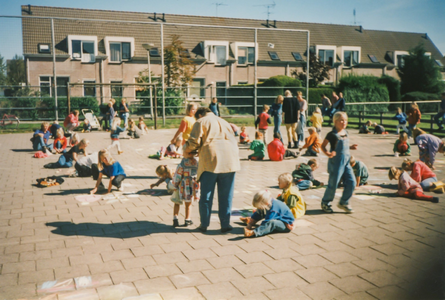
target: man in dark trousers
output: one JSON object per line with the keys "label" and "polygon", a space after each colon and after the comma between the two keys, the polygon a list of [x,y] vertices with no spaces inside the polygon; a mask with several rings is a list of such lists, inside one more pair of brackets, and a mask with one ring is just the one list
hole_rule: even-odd
{"label": "man in dark trousers", "polygon": [[[288,140],[288,148],[298,148],[298,140],[296,132],[297,124],[299,120],[299,114],[300,106],[299,102],[297,98],[292,96],[292,93],[286,89],[284,97],[282,111],[283,109],[283,115],[284,121],[286,128]],[[294,144],[294,147],[292,147],[292,140]]]}

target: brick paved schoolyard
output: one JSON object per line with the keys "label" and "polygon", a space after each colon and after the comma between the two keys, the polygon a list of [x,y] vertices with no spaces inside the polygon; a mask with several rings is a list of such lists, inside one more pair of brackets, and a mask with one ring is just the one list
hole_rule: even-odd
{"label": "brick paved schoolyard", "polygon": [[[243,228],[238,222],[239,216],[233,216],[233,232],[220,234],[215,200],[211,226],[205,235],[195,229],[199,222],[197,204],[193,209],[193,227],[172,229],[172,204],[162,185],[153,192],[146,189],[156,180],[155,169],[161,162],[146,158],[171,139],[175,130],[157,130],[138,140],[121,140],[124,154],[115,156],[127,172],[124,195],[117,194],[87,205],[76,200],[75,196],[86,195],[94,185],[92,178],[66,178],[61,186],[42,189],[33,186],[35,179],[51,175],[67,175],[68,170],[46,170],[42,165],[57,160],[55,156],[45,159],[34,159],[30,150],[29,134],[0,135],[0,288],[0,299],[259,299],[443,299],[445,283],[444,245],[445,229],[445,197],[441,195],[439,204],[385,196],[389,192],[394,193],[395,181],[389,182],[386,168],[392,165],[400,166],[403,159],[391,156],[395,136],[356,135],[357,130],[351,130],[351,140],[360,146],[354,153],[357,159],[365,161],[370,171],[372,184],[384,184],[380,194],[370,193],[369,188],[358,189],[351,201],[356,213],[348,215],[337,210],[332,214],[321,213],[320,202],[324,189],[311,190],[302,192],[308,206],[307,214],[297,221],[297,228],[291,233],[248,239],[242,238]],[[297,163],[306,161],[305,157],[279,162],[250,162],[246,160],[249,150],[240,149],[242,171],[237,172],[233,210],[249,208],[254,192],[266,188],[278,195],[277,176],[284,172],[291,172]],[[109,133],[94,132],[80,135],[91,140],[89,151],[96,151],[110,144]],[[314,174],[323,181],[327,182],[326,157],[320,156],[321,166]],[[445,180],[445,158],[439,154],[437,176]],[[164,160],[165,165],[175,166],[179,160]],[[417,157],[418,151],[414,146],[413,157]],[[253,127],[248,131],[253,137]],[[181,210],[180,223],[184,219]]]}

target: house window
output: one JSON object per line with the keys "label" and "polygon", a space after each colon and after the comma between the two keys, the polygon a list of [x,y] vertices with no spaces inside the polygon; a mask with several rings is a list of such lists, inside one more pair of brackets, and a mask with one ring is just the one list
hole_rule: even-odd
{"label": "house window", "polygon": [[280,60],[279,56],[278,56],[277,52],[272,51],[268,51],[268,53],[271,59],[274,60]]}
{"label": "house window", "polygon": [[204,41],[203,43],[203,47],[206,59],[208,60],[208,62],[214,63],[217,65],[225,65],[228,57],[228,51],[229,43],[224,41]]}
{"label": "house window", "polygon": [[114,98],[121,98],[123,95],[123,88],[120,84],[123,82],[121,81],[110,81],[111,85],[111,97]]}
{"label": "house window", "polygon": [[38,52],[41,53],[51,53],[50,46],[50,44],[46,44],[40,43],[38,45]]}
{"label": "house window", "polygon": [[303,61],[303,59],[300,53],[298,52],[292,52],[292,54],[295,60],[298,61]]}
{"label": "house window", "polygon": [[110,61],[113,62],[120,62],[124,60],[128,60],[131,59],[131,43],[127,42],[114,42],[110,43]]}
{"label": "house window", "polygon": [[379,63],[379,62],[375,55],[372,55],[368,54],[368,56],[373,63]]}
{"label": "house window", "polygon": [[238,64],[243,64],[254,63],[255,55],[255,48],[253,47],[238,47]]}
{"label": "house window", "polygon": [[403,68],[404,66],[404,57],[408,55],[400,54],[396,56],[396,63],[399,68]]}
{"label": "house window", "polygon": [[[54,96],[54,81],[52,76],[40,76],[40,93],[45,96],[50,96],[50,97]],[[69,77],[57,77],[56,83],[57,89],[57,93],[58,97],[66,97],[67,95],[67,85],[69,81]]]}
{"label": "house window", "polygon": [[[87,97],[96,97],[96,86],[90,85],[84,85],[84,96]],[[97,83],[94,81],[96,80],[85,80],[84,83],[93,84]]]}
{"label": "house window", "polygon": [[241,85],[247,85],[248,83],[248,81],[238,81],[238,83],[236,84]]}
{"label": "house window", "polygon": [[333,66],[334,60],[334,50],[323,49],[319,49],[318,52],[319,59],[321,63],[331,66]]}
{"label": "house window", "polygon": [[216,96],[221,103],[227,104],[227,98],[226,100],[227,90],[227,85],[225,81],[220,81],[222,82],[216,82]]}
{"label": "house window", "polygon": [[189,89],[189,97],[194,97],[196,96],[200,98],[205,98],[205,92],[206,92],[204,87],[205,85],[205,79],[203,78],[194,78],[191,83],[191,85]]}
{"label": "house window", "polygon": [[72,55],[73,59],[79,59],[83,62],[95,62],[95,45],[93,41],[72,40]]}
{"label": "house window", "polygon": [[346,49],[343,53],[344,61],[344,65],[347,66],[353,66],[359,63],[359,51],[347,50]]}

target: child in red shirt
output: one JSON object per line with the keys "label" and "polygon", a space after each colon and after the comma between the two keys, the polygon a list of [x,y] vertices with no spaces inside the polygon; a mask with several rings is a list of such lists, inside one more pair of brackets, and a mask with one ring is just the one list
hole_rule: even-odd
{"label": "child in red shirt", "polygon": [[242,144],[246,144],[251,142],[251,139],[250,141],[249,136],[247,132],[246,131],[246,127],[244,126],[241,127],[240,139],[240,143]]}
{"label": "child in red shirt", "polygon": [[398,181],[398,190],[396,194],[400,196],[412,199],[419,200],[430,201],[434,203],[438,203],[440,198],[425,195],[420,184],[413,180],[408,174],[408,173],[393,166],[389,171],[388,175],[390,180],[394,179]]}
{"label": "child in red shirt", "polygon": [[268,124],[271,124],[271,119],[267,112],[269,111],[270,107],[267,105],[263,105],[263,111],[257,118],[255,122],[255,128],[256,130],[258,126],[259,132],[263,134],[263,141],[266,146],[267,144],[266,137],[268,126]]}
{"label": "child in red shirt", "polygon": [[65,152],[68,142],[65,136],[64,137],[64,132],[63,128],[60,127],[57,131],[55,140],[54,141],[54,151],[59,154]]}
{"label": "child in red shirt", "polygon": [[284,158],[289,157],[293,157],[297,159],[298,155],[292,151],[288,150],[286,150],[282,142],[281,141],[281,135],[277,132],[275,133],[274,134],[274,140],[270,143],[269,143],[267,147],[269,158],[272,161],[282,161]]}

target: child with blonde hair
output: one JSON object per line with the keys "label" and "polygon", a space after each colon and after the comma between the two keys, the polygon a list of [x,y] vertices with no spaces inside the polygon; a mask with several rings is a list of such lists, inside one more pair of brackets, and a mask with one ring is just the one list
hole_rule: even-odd
{"label": "child with blonde hair", "polygon": [[382,125],[378,125],[378,124],[374,122],[372,126],[374,127],[374,134],[380,134],[384,135],[388,134],[388,133]]}
{"label": "child with blonde hair", "polygon": [[130,138],[134,138],[137,139],[141,137],[142,133],[140,129],[136,125],[133,119],[129,119],[128,122],[128,136],[129,134]]}
{"label": "child with blonde hair", "polygon": [[155,183],[150,185],[150,189],[152,189],[155,187],[159,186],[161,183],[166,182],[167,187],[167,191],[169,194],[173,194],[176,190],[175,186],[173,185],[172,180],[174,175],[174,171],[169,167],[166,165],[161,165],[156,168],[156,174],[160,179]]}
{"label": "child with blonde hair", "polygon": [[418,182],[424,191],[431,191],[439,193],[444,193],[444,183],[437,180],[436,174],[422,161],[418,160],[414,162],[406,158],[402,164],[402,169],[406,171],[411,171],[411,178]]}
{"label": "child with blonde hair", "polygon": [[323,115],[322,117],[321,109],[318,107],[316,107],[311,117],[310,122],[311,122],[313,127],[315,127],[316,130],[319,135],[321,132],[323,120]]}
{"label": "child with blonde hair", "polygon": [[170,144],[166,147],[162,146],[160,150],[158,151],[159,159],[163,160],[165,156],[175,158],[180,158],[182,155],[183,149],[182,144],[183,146],[183,140],[181,136],[177,136],[174,142]]}
{"label": "child with blonde hair", "polygon": [[354,172],[356,179],[356,186],[358,187],[362,185],[368,185],[367,181],[369,177],[369,174],[367,166],[362,162],[355,159],[352,155],[350,159],[350,164]]}
{"label": "child with blonde hair", "polygon": [[266,136],[267,134],[268,124],[271,124],[270,116],[269,116],[268,112],[270,108],[268,105],[263,105],[263,111],[257,118],[255,122],[255,129],[259,128],[258,129],[259,132],[262,133],[263,137],[263,141],[266,146],[267,143]]}
{"label": "child with blonde hair", "polygon": [[307,148],[307,149],[306,153],[302,156],[317,156],[320,151],[320,147],[322,143],[321,139],[318,134],[315,128],[313,127],[309,127],[308,130],[309,135],[310,136],[305,139],[305,143],[302,148],[303,149]]}
{"label": "child with blonde hair", "polygon": [[107,149],[101,149],[98,154],[98,164],[92,164],[92,170],[93,178],[96,182],[95,189],[91,190],[90,194],[95,194],[99,188],[106,189],[105,188],[102,182],[102,176],[105,175],[110,178],[109,183],[107,190],[107,193],[110,193],[113,185],[118,188],[119,191],[124,192],[123,181],[126,177],[124,170],[120,163],[114,160],[110,153]]}
{"label": "child with blonde hair", "polygon": [[110,132],[111,132],[110,136],[111,140],[111,144],[107,149],[109,150],[114,147],[117,147],[118,153],[119,155],[124,152],[121,149],[121,147],[119,139],[119,135],[120,133],[125,131],[125,128],[121,128],[119,125],[121,124],[121,119],[118,117],[113,118],[113,119]]}
{"label": "child with blonde hair", "polygon": [[138,127],[141,131],[143,135],[149,132],[148,128],[145,123],[144,120],[144,119],[141,115],[138,120],[139,120],[138,123]]}
{"label": "child with blonde hair", "polygon": [[[282,123],[282,116],[283,108],[282,110],[284,98],[282,95],[278,95],[271,107],[271,114],[274,118],[274,133],[279,133],[280,135],[281,136],[280,127]],[[281,142],[284,144],[284,143],[281,137]]]}
{"label": "child with blonde hair", "polygon": [[195,103],[189,103],[187,106],[186,111],[186,115],[182,120],[178,129],[171,141],[171,144],[174,144],[177,137],[178,137],[182,134],[182,144],[183,146],[189,137],[194,124],[196,121],[195,114],[199,106]]}
{"label": "child with blonde hair", "polygon": [[177,191],[176,196],[174,195],[171,199],[174,203],[173,227],[179,226],[178,216],[181,204],[185,203],[185,221],[184,226],[188,226],[193,224],[191,217],[191,206],[193,201],[199,200],[200,194],[199,184],[197,180],[198,160],[194,157],[198,154],[195,152],[184,152],[184,156],[177,168],[172,180],[172,182]]}
{"label": "child with blonde hair", "polygon": [[255,140],[251,142],[250,149],[254,151],[254,153],[248,156],[249,161],[250,160],[263,160],[265,156],[266,147],[262,139],[263,139],[263,135],[262,133],[257,131],[255,134]]}
{"label": "child with blonde hair", "polygon": [[399,138],[395,141],[394,145],[393,150],[395,157],[398,157],[400,152],[400,155],[405,156],[410,156],[411,154],[411,149],[410,145],[408,141],[408,136],[407,132],[403,131],[402,131],[399,136]]}
{"label": "child with blonde hair", "polygon": [[400,123],[397,126],[397,134],[401,133],[400,132],[400,128],[401,128],[406,132],[408,132],[406,125],[408,117],[402,110],[399,106],[396,111],[396,115],[393,117],[391,118],[396,120]]}
{"label": "child with blonde hair", "polygon": [[71,134],[69,144],[70,147],[74,147],[75,146],[81,141],[80,136],[76,131],[75,133]]}
{"label": "child with blonde hair", "polygon": [[[353,194],[356,185],[356,181],[354,173],[350,163],[350,150],[356,150],[358,145],[357,144],[349,145],[349,138],[346,129],[348,122],[348,115],[344,112],[336,112],[333,117],[334,125],[333,130],[327,134],[322,144],[321,149],[328,157],[328,168],[329,178],[327,187],[322,200],[321,206],[323,211],[331,214],[333,211],[330,204],[334,199],[336,190],[341,179],[343,179],[344,187],[343,194],[338,205],[336,205],[347,213],[352,213],[353,211],[349,201]],[[326,147],[330,143],[330,151],[328,151]]]}
{"label": "child with blonde hair", "polygon": [[369,130],[369,126],[372,126],[373,122],[369,120],[366,123],[361,126],[359,130],[359,134],[369,134],[373,133]]}
{"label": "child with blonde hair", "polygon": [[68,142],[65,136],[64,135],[64,131],[62,127],[61,126],[58,130],[57,128],[56,137],[54,141],[54,151],[58,154],[60,154],[66,151],[65,149],[66,149]]}
{"label": "child with blonde hair", "polygon": [[68,168],[72,167],[75,162],[77,162],[79,154],[83,154],[87,157],[87,153],[86,149],[89,144],[89,141],[85,139],[82,139],[78,144],[72,147],[69,151],[65,152],[60,156],[58,161],[55,163],[50,163],[43,166],[46,168]]}
{"label": "child with blonde hair", "polygon": [[390,168],[388,176],[391,181],[393,179],[398,180],[398,190],[396,195],[412,199],[430,201],[434,203],[438,203],[440,198],[425,195],[422,188],[419,183],[418,183],[408,175],[408,173],[393,166]]}
{"label": "child with blonde hair", "polygon": [[282,201],[287,205],[291,211],[295,219],[297,219],[301,217],[305,214],[306,210],[306,204],[304,200],[297,187],[293,185],[293,176],[289,173],[284,173],[278,176],[278,184],[280,189],[282,189],[282,193],[276,199]]}
{"label": "child with blonde hair", "polygon": [[409,137],[411,137],[413,133],[413,129],[415,129],[418,123],[419,124],[421,120],[421,113],[416,102],[414,102],[411,104],[411,108],[407,111],[408,119],[408,133]]}
{"label": "child with blonde hair", "polygon": [[[252,204],[257,210],[252,214],[244,231],[244,237],[258,237],[273,233],[287,233],[294,229],[294,223],[295,219],[291,211],[286,204],[279,200],[273,199],[269,191],[265,190],[255,193]],[[254,229],[253,228],[257,222],[264,219],[261,225]]]}
{"label": "child with blonde hair", "polygon": [[241,128],[240,139],[240,143],[242,144],[246,144],[251,142],[251,139],[250,141],[249,136],[247,132],[246,131],[246,126],[242,126]]}

